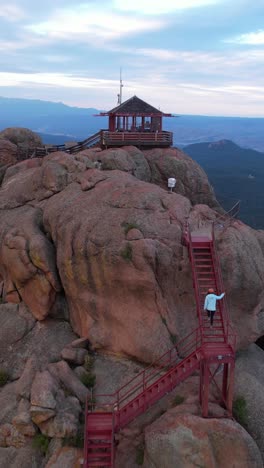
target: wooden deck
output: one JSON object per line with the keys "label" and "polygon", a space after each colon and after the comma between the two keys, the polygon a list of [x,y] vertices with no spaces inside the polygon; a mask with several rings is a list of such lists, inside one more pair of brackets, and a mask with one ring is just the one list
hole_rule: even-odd
{"label": "wooden deck", "polygon": [[101,131],[101,145],[104,147],[112,147],[130,145],[136,146],[155,147],[167,147],[172,146],[173,142],[173,133],[165,131],[159,132],[132,132],[128,131],[124,132],[117,132]]}

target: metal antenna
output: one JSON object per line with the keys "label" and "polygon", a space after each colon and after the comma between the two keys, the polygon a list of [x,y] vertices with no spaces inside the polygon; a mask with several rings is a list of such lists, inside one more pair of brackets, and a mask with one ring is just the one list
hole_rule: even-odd
{"label": "metal antenna", "polygon": [[119,104],[123,103],[122,102],[122,89],[124,85],[123,86],[122,77],[122,68],[120,68],[120,85],[119,100]]}

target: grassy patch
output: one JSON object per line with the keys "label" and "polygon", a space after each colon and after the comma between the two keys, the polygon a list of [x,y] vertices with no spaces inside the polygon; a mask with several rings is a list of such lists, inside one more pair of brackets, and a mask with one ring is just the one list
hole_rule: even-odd
{"label": "grassy patch", "polygon": [[88,354],[85,357],[84,365],[83,366],[85,370],[89,372],[93,367],[94,365],[94,357]]}
{"label": "grassy patch", "polygon": [[132,229],[139,229],[139,225],[138,227],[137,223],[133,222],[124,222],[120,225],[124,228],[125,235],[126,234]]}
{"label": "grassy patch", "polygon": [[76,436],[72,437],[67,437],[63,439],[63,446],[68,446],[72,447],[81,448],[81,450],[84,446],[84,427],[80,427]]}
{"label": "grassy patch", "polygon": [[181,404],[185,401],[185,398],[181,395],[176,395],[172,402],[173,406],[177,406]]}
{"label": "grassy patch", "polygon": [[143,466],[144,460],[144,445],[142,444],[137,447],[136,459],[136,463],[141,466],[142,464]]}
{"label": "grassy patch", "polygon": [[83,384],[88,388],[93,388],[95,386],[96,380],[96,375],[92,373],[86,373],[82,375],[80,379]]}
{"label": "grassy patch", "polygon": [[0,369],[0,387],[4,386],[8,381],[9,380],[9,376],[8,372],[3,369]]}
{"label": "grassy patch", "polygon": [[132,248],[131,244],[127,243],[123,250],[121,251],[121,255],[123,259],[127,261],[131,261],[132,259]]}
{"label": "grassy patch", "polygon": [[235,418],[242,426],[247,427],[248,415],[247,410],[247,406],[245,398],[243,396],[239,396],[234,400],[233,405],[233,414]]}
{"label": "grassy patch", "polygon": [[33,439],[32,443],[34,448],[38,449],[43,455],[46,455],[49,445],[51,439],[43,434],[36,434]]}

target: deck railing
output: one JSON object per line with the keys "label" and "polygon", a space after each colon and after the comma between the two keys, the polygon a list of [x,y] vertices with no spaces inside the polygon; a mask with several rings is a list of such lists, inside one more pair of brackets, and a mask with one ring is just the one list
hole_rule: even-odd
{"label": "deck railing", "polygon": [[102,138],[101,143],[105,146],[112,144],[123,144],[127,142],[133,142],[137,144],[153,144],[157,143],[171,145],[173,141],[173,136],[172,132],[163,131],[161,132],[134,132],[128,131],[122,132],[118,132],[102,131]]}

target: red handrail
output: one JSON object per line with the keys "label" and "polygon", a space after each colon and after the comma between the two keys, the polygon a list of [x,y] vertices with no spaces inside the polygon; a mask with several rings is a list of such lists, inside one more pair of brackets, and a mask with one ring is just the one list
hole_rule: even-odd
{"label": "red handrail", "polygon": [[[228,308],[227,300],[225,295],[222,300],[219,304],[220,311],[223,318],[223,325],[224,325],[226,341],[230,343],[230,337],[233,336],[233,343],[232,345],[235,350],[236,340],[236,334],[231,324]],[[217,292],[220,293],[225,291],[223,280],[221,272],[221,267],[219,257],[216,249],[215,242],[213,242],[212,249],[213,254],[214,258],[214,262],[216,266],[215,272],[216,274]],[[214,233],[214,224],[212,227]]]}
{"label": "red handrail", "polygon": [[201,339],[202,335],[201,331],[201,327],[198,327],[181,340],[174,346],[149,366],[127,382],[113,394],[96,394],[96,400],[99,401],[99,405],[112,407],[112,410],[118,411],[126,404],[147,388],[154,381],[155,377],[160,376],[161,372],[165,372],[174,367],[180,362],[182,362],[189,357],[191,353],[198,349],[201,345]]}
{"label": "red handrail", "polygon": [[[196,275],[194,273],[193,277],[194,288],[195,294],[196,309],[199,322],[199,326],[202,327],[202,317],[200,311],[200,297],[198,284]],[[194,272],[195,272],[195,265],[193,251],[191,244],[191,241],[189,244],[189,254],[192,270]],[[189,235],[190,237],[190,232]]]}

